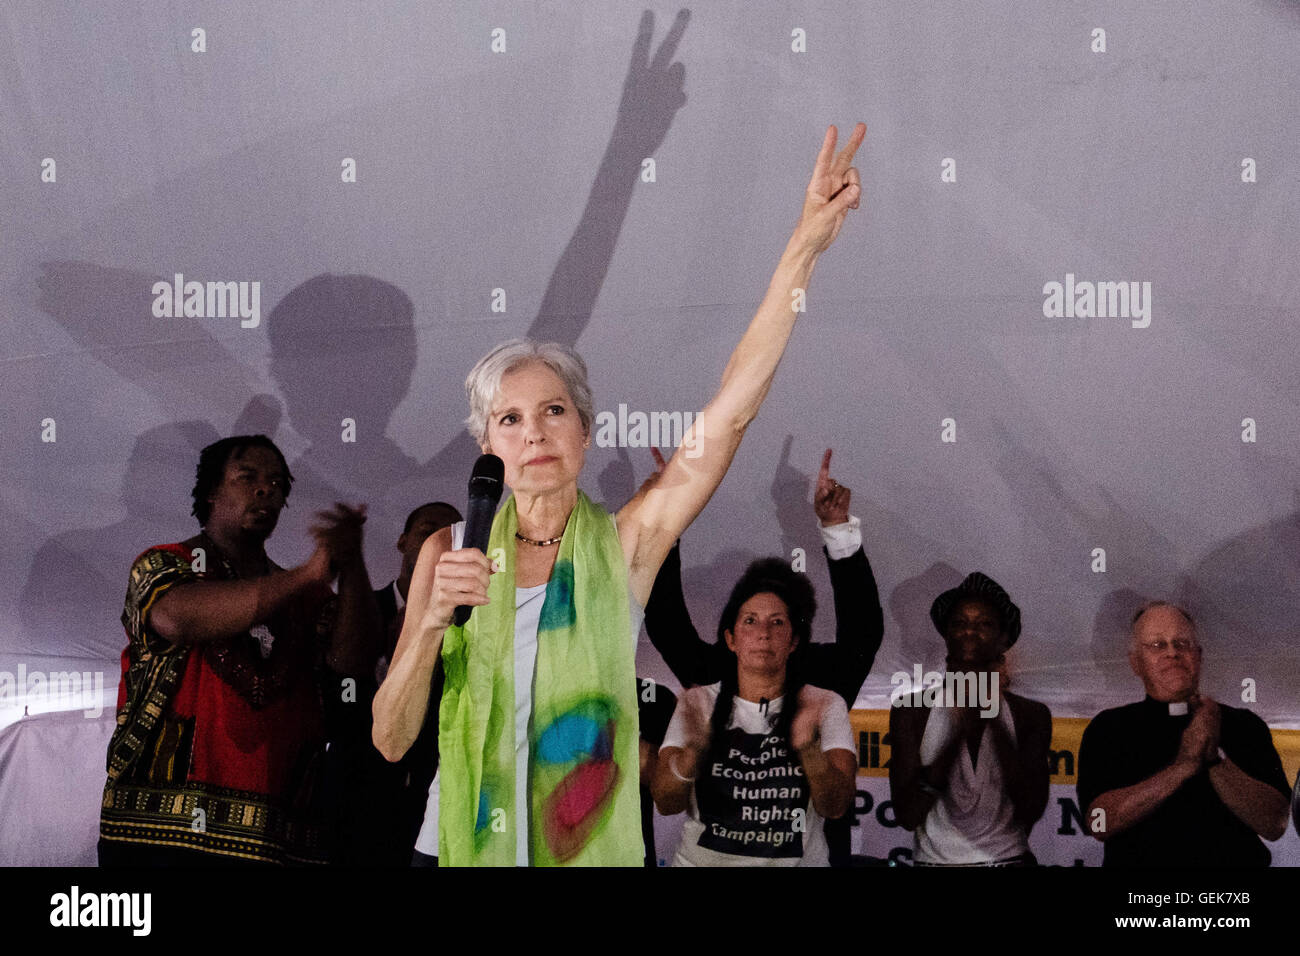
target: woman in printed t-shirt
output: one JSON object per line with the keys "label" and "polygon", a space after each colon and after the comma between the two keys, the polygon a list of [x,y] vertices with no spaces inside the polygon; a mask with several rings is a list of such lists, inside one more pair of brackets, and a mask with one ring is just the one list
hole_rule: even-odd
{"label": "woman in printed t-shirt", "polygon": [[822,819],[836,819],[847,811],[853,798],[856,758],[846,705],[835,692],[803,684],[800,651],[810,640],[815,603],[812,585],[778,558],[754,562],[734,588],[720,621],[718,639],[734,655],[735,665],[720,683],[691,688],[682,694],[659,755],[652,792],[661,814],[689,811],[673,866],[829,866]]}

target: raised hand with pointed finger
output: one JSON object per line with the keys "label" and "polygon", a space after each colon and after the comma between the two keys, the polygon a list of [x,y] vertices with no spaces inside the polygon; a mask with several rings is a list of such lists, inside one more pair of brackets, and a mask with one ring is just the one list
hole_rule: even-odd
{"label": "raised hand with pointed finger", "polygon": [[828,448],[825,452],[819,472],[817,484],[814,494],[814,510],[823,527],[831,527],[848,521],[851,492],[847,487],[841,485],[830,477],[829,468],[832,450]]}

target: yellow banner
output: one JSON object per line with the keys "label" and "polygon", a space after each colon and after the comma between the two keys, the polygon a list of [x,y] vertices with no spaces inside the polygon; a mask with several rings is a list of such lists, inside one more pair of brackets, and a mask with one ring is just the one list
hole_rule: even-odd
{"label": "yellow banner", "polygon": [[[850,711],[851,722],[858,744],[859,776],[887,777],[890,748],[888,729],[889,710],[855,710]],[[1084,731],[1090,721],[1082,718],[1054,718],[1049,757],[1053,770],[1050,783],[1074,785],[1079,745]],[[1288,782],[1294,782],[1300,763],[1300,730],[1271,729],[1273,743],[1281,758]]]}

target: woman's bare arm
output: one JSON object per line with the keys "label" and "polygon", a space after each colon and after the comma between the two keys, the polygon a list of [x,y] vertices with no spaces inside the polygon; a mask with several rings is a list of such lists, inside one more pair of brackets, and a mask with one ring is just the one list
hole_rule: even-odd
{"label": "woman's bare arm", "polygon": [[618,512],[618,526],[629,568],[633,593],[642,604],[646,601],[663,558],[684,529],[694,520],[722,481],[744,434],[767,394],[797,318],[795,296],[806,290],[818,257],[833,243],[849,210],[858,206],[860,191],[858,171],[852,167],[852,158],[865,136],[865,125],[858,124],[844,149],[835,154],[837,129],[829,127],[807,190],[801,218],[777,266],[762,303],[726,365],[718,392],[699,414],[657,483],[642,490]]}
{"label": "woman's bare arm", "polygon": [[404,622],[389,670],[374,699],[373,743],[389,762],[400,760],[418,736],[427,714],[433,671],[441,651],[442,639],[457,604],[485,605],[489,563],[478,549],[452,550],[452,530],[448,526],[429,536],[421,548],[409,587]]}

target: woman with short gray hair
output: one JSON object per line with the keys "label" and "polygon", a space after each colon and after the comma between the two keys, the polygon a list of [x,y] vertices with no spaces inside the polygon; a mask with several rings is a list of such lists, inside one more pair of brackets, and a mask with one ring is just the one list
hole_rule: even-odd
{"label": "woman with short gray hair", "polygon": [[488,419],[493,400],[499,392],[501,380],[506,373],[529,361],[535,360],[549,367],[560,379],[572,398],[584,430],[589,431],[595,415],[592,393],[589,384],[586,364],[573,348],[559,343],[541,343],[525,339],[513,339],[498,345],[477,362],[466,378],[465,387],[470,406],[470,414],[464,422],[475,442],[483,445],[487,433]]}
{"label": "woman with short gray hair", "polygon": [[[424,724],[435,663],[441,658],[447,676],[439,713],[440,768],[416,850],[447,865],[641,865],[635,646],[645,602],[667,551],[713,495],[769,388],[797,318],[791,299],[807,286],[818,258],[834,241],[849,210],[860,204],[860,177],[851,162],[866,133],[859,123],[843,150],[835,152],[837,129],[827,129],[798,221],[758,310],[726,365],[719,390],[698,416],[664,471],[611,516],[579,490],[577,481],[591,443],[592,401],[583,361],[567,347],[518,340],[500,345],[478,362],[466,381],[471,410],[467,425],[483,450],[501,457],[512,494],[495,517],[487,552],[461,547],[461,530],[445,528],[425,541],[412,578],[402,631],[387,677],[374,700],[374,743],[389,760],[400,760]],[[452,625],[459,605],[475,608],[465,626]]]}

